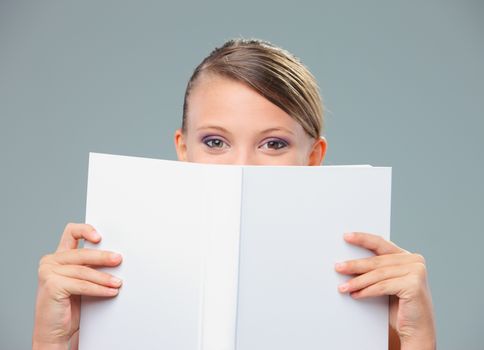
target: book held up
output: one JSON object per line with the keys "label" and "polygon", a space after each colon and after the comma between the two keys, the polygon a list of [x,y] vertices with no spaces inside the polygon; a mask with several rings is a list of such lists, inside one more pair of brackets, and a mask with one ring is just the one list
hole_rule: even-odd
{"label": "book held up", "polygon": [[372,256],[372,252],[348,244],[343,239],[343,233],[357,231],[377,234],[388,240],[390,236],[391,193],[391,168],[365,165],[317,166],[265,166],[204,164],[90,152],[86,210],[86,222],[94,226],[103,238],[99,244],[85,243],[84,247],[120,252],[124,259],[118,267],[99,269],[121,278],[124,282],[117,296],[110,298],[82,297],[79,348],[83,350],[110,349],[228,350],[351,349],[383,350],[388,348],[388,297],[356,300],[338,291],[337,286],[349,278],[334,271],[335,262]]}

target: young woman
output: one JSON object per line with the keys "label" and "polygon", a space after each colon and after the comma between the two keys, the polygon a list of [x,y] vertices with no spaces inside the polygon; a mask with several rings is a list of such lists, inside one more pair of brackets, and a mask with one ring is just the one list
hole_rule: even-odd
{"label": "young woman", "polygon": [[[286,165],[319,166],[323,162],[327,144],[321,134],[323,126],[323,112],[317,83],[312,75],[299,59],[288,52],[263,40],[230,40],[207,56],[195,70],[188,83],[184,101],[182,127],[175,132],[174,138],[178,160],[205,163],[265,165]],[[430,291],[427,282],[425,261],[421,255],[411,253],[380,237],[375,233],[354,232],[343,236],[347,242],[373,251],[374,257],[336,263],[335,268],[338,273],[354,276],[348,282],[338,286],[339,291],[358,299],[386,295],[390,296],[390,349],[435,349],[435,329]],[[79,326],[80,295],[112,297],[117,295],[122,282],[114,276],[95,270],[96,266],[118,266],[123,258],[116,253],[92,249],[77,249],[79,240],[83,239],[95,243],[100,241],[101,237],[90,224],[71,224],[66,225],[56,252],[42,257],[39,266],[39,278],[33,338],[33,347],[37,349],[67,349],[70,341],[73,349],[77,349]]]}

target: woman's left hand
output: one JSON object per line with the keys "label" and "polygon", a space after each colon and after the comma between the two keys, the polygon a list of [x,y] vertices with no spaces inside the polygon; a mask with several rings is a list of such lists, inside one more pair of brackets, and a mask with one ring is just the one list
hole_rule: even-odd
{"label": "woman's left hand", "polygon": [[356,299],[389,295],[390,299],[390,326],[398,335],[402,349],[435,349],[435,328],[431,296],[427,281],[426,265],[423,256],[411,253],[376,235],[359,232],[346,233],[344,238],[348,243],[368,249],[373,252],[376,256],[355,260],[351,260],[336,264],[335,268],[337,272],[347,275],[354,275],[356,276],[338,287],[341,293],[348,293]]}

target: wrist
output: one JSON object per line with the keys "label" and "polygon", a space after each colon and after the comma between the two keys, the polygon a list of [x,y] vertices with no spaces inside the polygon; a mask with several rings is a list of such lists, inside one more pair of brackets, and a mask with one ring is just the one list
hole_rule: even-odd
{"label": "wrist", "polygon": [[[431,300],[429,303],[423,305],[418,309],[423,310],[422,317],[418,318],[417,321],[410,325],[401,326],[399,330],[400,345],[400,350],[434,350],[437,348],[436,343],[436,330]],[[430,293],[424,299],[430,300]]]}
{"label": "wrist", "polygon": [[429,337],[421,338],[413,338],[408,340],[402,339],[400,341],[401,345],[400,350],[436,350],[436,340],[434,336],[427,336]]}
{"label": "wrist", "polygon": [[69,346],[69,342],[61,343],[52,343],[35,341],[35,339],[32,344],[32,350],[68,350]]}

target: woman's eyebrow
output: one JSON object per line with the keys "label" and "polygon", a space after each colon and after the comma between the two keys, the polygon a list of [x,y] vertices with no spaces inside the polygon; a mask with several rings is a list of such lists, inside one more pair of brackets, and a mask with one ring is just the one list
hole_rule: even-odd
{"label": "woman's eyebrow", "polygon": [[289,133],[293,135],[295,135],[294,132],[286,128],[280,127],[275,127],[267,129],[266,129],[260,132],[260,134],[263,134],[268,133],[274,131],[284,131]]}
{"label": "woman's eyebrow", "polygon": [[[295,135],[296,134],[292,131],[286,128],[280,127],[273,127],[264,130],[259,133],[261,134],[265,134],[274,131],[284,131],[289,133],[293,135]],[[220,130],[228,134],[232,134],[228,130],[220,126],[214,125],[205,125],[196,129],[197,131],[203,129],[215,129]]]}
{"label": "woman's eyebrow", "polygon": [[205,125],[196,129],[198,132],[198,130],[207,129],[215,129],[220,130],[228,134],[231,134],[228,130],[220,126],[214,125]]}

